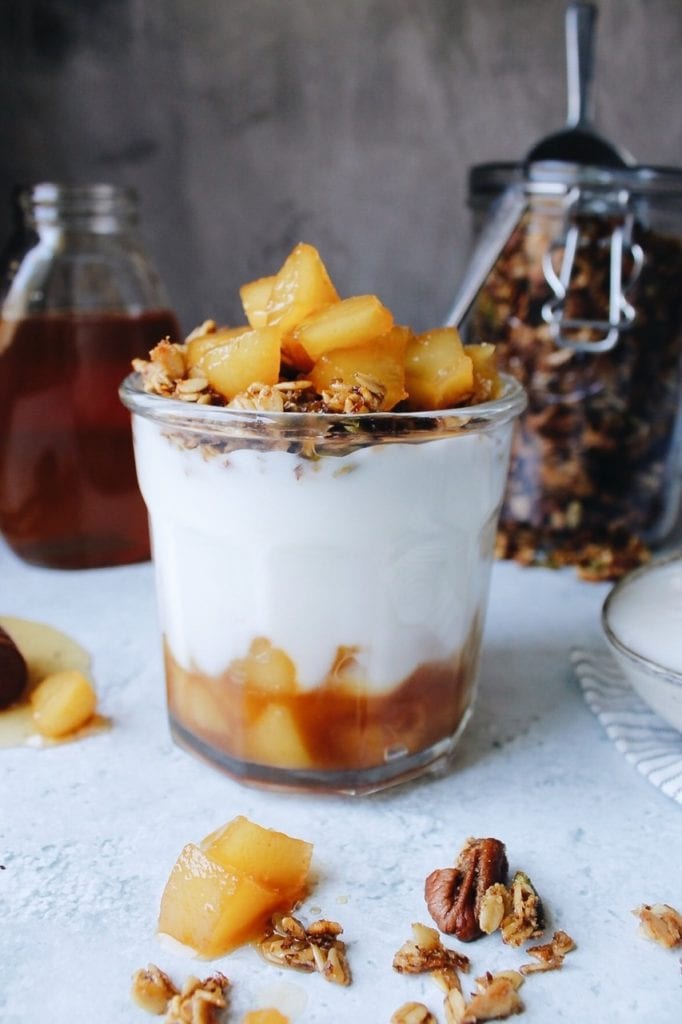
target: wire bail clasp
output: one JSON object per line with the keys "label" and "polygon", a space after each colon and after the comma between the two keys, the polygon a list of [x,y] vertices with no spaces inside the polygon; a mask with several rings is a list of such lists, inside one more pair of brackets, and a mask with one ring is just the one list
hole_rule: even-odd
{"label": "wire bail clasp", "polygon": [[[579,187],[573,187],[568,194],[567,226],[563,236],[555,239],[543,255],[542,264],[545,278],[555,297],[543,305],[542,317],[550,326],[553,339],[557,346],[580,352],[602,353],[613,350],[622,332],[632,326],[636,317],[636,310],[626,296],[635,284],[643,266],[644,254],[641,246],[632,240],[634,216],[629,206],[629,192],[620,189],[608,211],[615,221],[609,243],[609,297],[608,320],[572,318],[566,316],[566,303],[581,235],[577,216],[584,208]],[[631,263],[630,273],[624,276],[624,262],[627,257]],[[601,335],[596,338],[581,337],[579,332],[589,332]],[[562,254],[558,271],[554,263],[559,251]]]}

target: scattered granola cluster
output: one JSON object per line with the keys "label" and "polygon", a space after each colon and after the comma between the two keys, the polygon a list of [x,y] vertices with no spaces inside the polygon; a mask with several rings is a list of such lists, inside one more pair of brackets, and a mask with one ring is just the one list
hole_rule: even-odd
{"label": "scattered granola cluster", "polygon": [[326,981],[346,986],[352,981],[346,954],[345,944],[339,937],[343,930],[339,923],[323,919],[313,922],[307,928],[293,916],[288,915],[274,918],[271,927],[259,941],[259,949],[266,960],[280,967],[287,967],[307,972],[319,972]]}
{"label": "scattered granola cluster", "polygon": [[666,904],[658,904],[652,905],[644,904],[637,907],[633,912],[640,920],[640,931],[647,938],[652,940],[669,949],[682,947],[682,915],[673,907]]}
{"label": "scattered granola cluster", "polygon": [[[476,979],[477,990],[467,1002],[463,994],[459,972],[468,973],[470,969],[469,957],[443,946],[438,931],[416,922],[412,927],[412,938],[404,943],[394,956],[393,968],[402,973],[428,973],[444,992],[443,1008],[447,1024],[473,1024],[477,1021],[505,1017],[524,1008],[516,992],[524,980],[517,971],[507,971],[493,975],[489,973]],[[395,1012],[391,1019],[392,1024],[436,1024],[436,1019],[422,1003],[406,1003]]]}
{"label": "scattered granola cluster", "polygon": [[[428,910],[442,931],[468,942],[499,930],[503,943],[515,948],[542,934],[545,926],[542,902],[526,873],[518,870],[508,882],[508,864],[505,846],[499,839],[489,838],[468,838],[453,868],[437,869],[426,878],[425,895]],[[513,969],[485,973],[475,978],[475,989],[465,996],[461,978],[472,970],[469,956],[443,944],[439,931],[422,923],[413,923],[411,937],[394,953],[392,968],[403,975],[429,974],[443,994],[443,1017],[445,1024],[470,1024],[507,1018],[525,1010],[519,991],[529,975],[561,969],[566,955],[576,948],[574,940],[564,931],[558,929],[547,942],[524,949],[530,960]],[[340,923],[321,918],[306,926],[292,915],[276,914],[257,943],[263,958],[276,966],[320,974],[327,981],[346,987],[352,982]],[[132,996],[141,1008],[156,1015],[164,1015],[164,1024],[218,1024],[228,1006],[229,979],[219,972],[203,980],[190,976],[180,989],[154,963],[133,975]],[[682,914],[668,904],[642,905],[632,911],[639,918],[642,934],[669,949],[682,947]],[[390,1024],[440,1024],[426,1004],[410,1001],[399,1007],[390,1018]],[[286,1024],[287,1018],[274,1008],[249,1012],[243,1024]]]}
{"label": "scattered granola cluster", "polygon": [[[525,872],[517,871],[508,884],[508,863],[504,844],[496,838],[469,838],[465,844],[454,867],[434,870],[425,881],[425,898],[428,910],[441,931],[468,942],[499,930],[503,943],[517,948],[530,939],[542,935],[545,926],[542,902]],[[576,948],[573,940],[563,931],[555,932],[550,942],[526,949],[534,961],[514,970],[486,974],[476,979],[477,990],[466,1000],[458,972],[469,973],[469,958],[442,946],[438,931],[415,923],[412,938],[399,949],[394,958],[393,968],[403,973],[429,973],[445,993],[443,1007],[446,1024],[475,1024],[479,1021],[505,1018],[524,1009],[518,990],[526,975],[560,969],[566,954]],[[392,1017],[392,1024],[436,1024],[435,1018],[423,1004],[409,1003],[400,1008]]]}
{"label": "scattered granola cluster", "polygon": [[550,942],[540,945],[526,948],[526,953],[535,958],[537,962],[524,964],[520,968],[521,975],[526,975],[560,969],[566,954],[576,949],[575,941],[565,932],[560,930],[554,933]]}
{"label": "scattered granola cluster", "polygon": [[429,912],[440,929],[447,934],[453,934],[462,941],[469,942],[500,929],[504,943],[517,947],[529,939],[541,935],[544,928],[544,915],[541,901],[527,875],[519,870],[507,886],[508,865],[504,843],[494,838],[469,838],[463,847],[453,868],[436,869],[425,880],[425,898]]}
{"label": "scattered granola cluster", "polygon": [[188,370],[182,346],[167,338],[162,340],[151,350],[149,360],[137,358],[132,361],[133,369],[141,375],[144,390],[148,393],[160,395],[198,404],[211,404],[213,399],[207,379],[203,374]]}
{"label": "scattered granola cluster", "polygon": [[[318,395],[311,381],[305,379],[283,380],[273,384],[252,383],[228,401],[213,388],[199,366],[189,364],[186,357],[186,346],[163,339],[151,350],[149,360],[137,359],[133,361],[133,369],[140,373],[145,391],[190,403],[226,406],[231,409],[267,412],[303,412],[349,414],[371,413],[380,410],[386,393],[385,387],[370,375],[356,372],[354,384],[334,380]],[[214,321],[207,321],[195,330],[210,334],[218,332]],[[191,341],[195,331],[186,340]]]}
{"label": "scattered granola cluster", "polygon": [[447,990],[457,983],[458,971],[469,972],[471,962],[467,956],[451,949],[444,947],[436,930],[420,923],[414,923],[412,927],[412,938],[406,941],[396,953],[393,959],[393,967],[397,972],[410,974],[429,973]]}
{"label": "scattered granola cluster", "polygon": [[132,986],[132,996],[141,1008],[155,1015],[165,1014],[164,1024],[217,1024],[220,1012],[227,1007],[227,993],[230,983],[223,974],[218,973],[203,980],[190,976],[179,990],[167,975],[154,964],[149,964],[147,968],[139,970],[133,975]]}
{"label": "scattered granola cluster", "polygon": [[[325,980],[343,986],[351,985],[351,974],[346,955],[345,943],[339,938],[343,930],[340,924],[325,919],[314,921],[307,927],[291,915],[275,915],[258,944],[261,953],[266,960],[274,965],[309,972],[319,972]],[[202,981],[192,976],[187,979],[180,991],[166,974],[154,964],[149,964],[147,968],[136,971],[132,981],[132,996],[141,1008],[155,1015],[165,1014],[164,1024],[218,1024],[221,1012],[227,1008],[227,993],[231,983],[223,974],[218,973]],[[267,1011],[254,1011],[249,1018],[263,1023],[287,1020],[273,1008]]]}
{"label": "scattered granola cluster", "polygon": [[517,971],[504,971],[493,975],[489,972],[476,979],[477,990],[467,1002],[460,989],[454,988],[447,993],[444,1000],[444,1009],[446,1024],[475,1024],[479,1021],[505,1018],[523,1011],[523,1005],[517,991],[523,981]]}
{"label": "scattered granola cluster", "polygon": [[318,398],[311,382],[305,380],[283,381],[271,386],[259,384],[253,384],[229,403],[229,408],[281,412],[315,412],[353,415],[379,411],[386,391],[380,383],[368,375],[356,373],[356,383],[352,385],[333,380],[327,389],[323,389]]}
{"label": "scattered granola cluster", "polygon": [[435,1017],[424,1004],[416,1002],[407,1002],[395,1011],[390,1019],[390,1024],[437,1024]]}
{"label": "scattered granola cluster", "polygon": [[[555,932],[551,941],[543,945],[527,948],[527,954],[535,958],[533,962],[524,964],[518,969],[486,974],[475,979],[477,988],[467,1001],[463,993],[459,972],[468,973],[470,969],[470,959],[464,955],[443,946],[438,931],[418,923],[412,926],[412,938],[404,943],[393,957],[393,968],[401,973],[428,973],[445,993],[443,1005],[446,1024],[475,1024],[479,1021],[505,1018],[524,1009],[518,993],[526,975],[558,969],[562,966],[565,955],[575,948],[575,943],[564,931]],[[391,1017],[391,1024],[436,1024],[436,1019],[422,1003],[406,1003]]]}

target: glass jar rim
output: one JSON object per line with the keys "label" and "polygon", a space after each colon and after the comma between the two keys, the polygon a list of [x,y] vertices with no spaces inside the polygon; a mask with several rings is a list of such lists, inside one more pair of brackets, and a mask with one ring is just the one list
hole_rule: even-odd
{"label": "glass jar rim", "polygon": [[252,438],[266,437],[293,442],[300,440],[322,440],[331,445],[337,438],[344,446],[393,442],[423,441],[436,437],[489,432],[514,419],[524,410],[527,400],[525,390],[517,380],[508,374],[501,374],[504,389],[499,397],[480,404],[441,410],[349,414],[302,412],[275,412],[255,410],[232,409],[223,406],[199,405],[144,391],[139,373],[130,373],[121,384],[119,394],[121,401],[133,413],[170,428],[184,430],[200,435]]}
{"label": "glass jar rim", "polygon": [[106,198],[128,198],[135,201],[137,197],[137,190],[131,185],[108,182],[98,182],[84,183],[61,181],[40,181],[34,183],[17,185],[20,192],[28,194],[39,201],[47,202],[56,201],[63,196]]}
{"label": "glass jar rim", "polygon": [[82,219],[107,217],[123,219],[130,222],[136,220],[139,200],[137,191],[133,186],[102,182],[86,184],[44,181],[35,184],[18,186],[15,192],[18,204],[28,218],[45,223],[55,223],[64,218]]}
{"label": "glass jar rim", "polygon": [[571,188],[578,186],[590,190],[607,192],[624,190],[630,193],[651,197],[682,196],[682,169],[673,167],[641,165],[633,167],[611,168],[558,161],[541,161],[528,164],[520,162],[494,162],[475,165],[469,169],[469,197],[476,199],[493,197],[509,186],[522,186],[529,195],[562,195]]}

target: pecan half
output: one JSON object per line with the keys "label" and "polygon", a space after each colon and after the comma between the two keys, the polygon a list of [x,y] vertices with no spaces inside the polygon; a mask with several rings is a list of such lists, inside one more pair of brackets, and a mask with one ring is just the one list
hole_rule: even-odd
{"label": "pecan half", "polygon": [[508,867],[505,846],[500,840],[493,838],[468,839],[460,854],[455,867],[435,870],[427,877],[425,884],[425,898],[429,912],[440,929],[447,934],[454,934],[462,941],[468,942],[479,938],[483,933],[479,924],[479,913],[485,892],[493,885],[506,882]]}

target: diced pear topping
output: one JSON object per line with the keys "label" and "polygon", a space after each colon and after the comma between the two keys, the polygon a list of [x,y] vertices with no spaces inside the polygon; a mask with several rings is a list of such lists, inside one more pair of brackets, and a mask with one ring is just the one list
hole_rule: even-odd
{"label": "diced pear topping", "polygon": [[225,343],[212,348],[202,355],[199,366],[212,388],[229,401],[245,390],[255,381],[268,385],[278,383],[280,366],[280,345],[278,332],[274,328],[264,327],[256,329],[245,329]]}
{"label": "diced pear topping", "polygon": [[277,327],[282,337],[311,313],[339,300],[338,294],[330,278],[326,268],[318,252],[313,246],[300,242],[292,251],[275,277],[266,308],[268,325]]}
{"label": "diced pear topping", "polygon": [[240,291],[240,296],[245,314],[251,327],[256,328],[267,326],[268,322],[267,306],[271,296],[276,275],[272,275],[254,280],[241,286]]}
{"label": "diced pear topping", "polygon": [[313,849],[312,844],[279,831],[261,826],[240,815],[206,837],[201,844],[201,848],[210,859],[229,870],[249,875],[262,885],[287,895],[292,904],[305,893]]}
{"label": "diced pear topping", "polygon": [[159,931],[190,947],[203,957],[218,957],[259,936],[267,922],[278,912],[289,912],[307,890],[312,844],[266,828],[239,816],[206,837],[200,846],[190,843],[184,847],[171,871],[162,896],[158,924]]}
{"label": "diced pear topping", "polygon": [[407,405],[414,410],[436,410],[449,408],[460,404],[472,395],[474,387],[473,362],[466,353],[456,327],[445,327],[436,329],[417,336],[407,347],[406,358],[406,387],[409,396]]}
{"label": "diced pear topping", "polygon": [[208,958],[221,956],[257,936],[274,911],[285,903],[279,893],[266,888],[249,876],[225,868],[212,860],[197,846],[190,843],[185,846],[172,870],[162,896],[158,925],[159,931],[194,949],[200,955]]}
{"label": "diced pear topping", "polygon": [[318,393],[330,388],[335,381],[352,386],[364,378],[372,380],[385,390],[380,406],[380,411],[387,411],[391,409],[406,397],[405,382],[405,350],[411,334],[409,328],[397,325],[385,334],[375,338],[361,347],[333,349],[322,355],[315,364],[308,376]]}
{"label": "diced pear topping", "polygon": [[497,398],[501,389],[501,384],[498,371],[496,349],[492,343],[469,344],[463,349],[472,361],[474,380],[474,398],[476,402],[484,402]]}
{"label": "diced pear topping", "polygon": [[393,325],[393,314],[385,307],[375,295],[361,295],[343,300],[305,318],[291,331],[291,340],[299,344],[311,360],[316,361],[326,352],[341,348],[351,348],[365,345],[390,330]]}
{"label": "diced pear topping", "polygon": [[243,326],[215,329],[205,334],[196,334],[188,339],[186,345],[186,357],[188,368],[193,369],[200,369],[204,356],[213,349],[225,344],[244,333],[247,328]]}
{"label": "diced pear topping", "polygon": [[59,738],[76,731],[91,719],[96,709],[96,695],[91,683],[79,670],[64,670],[46,676],[31,693],[30,698],[35,727],[40,734],[52,738]]}
{"label": "diced pear topping", "polygon": [[361,414],[405,409],[416,411],[439,410],[486,402],[498,397],[502,388],[493,345],[483,342],[464,348],[456,327],[439,327],[416,336],[409,328],[395,324],[393,314],[374,293],[341,298],[315,246],[299,242],[276,273],[243,283],[239,291],[248,326],[218,328],[214,320],[207,320],[190,334],[183,345],[163,341],[150,354],[150,361],[134,360],[133,365],[142,375],[144,390],[189,402],[230,405],[244,411]]}

